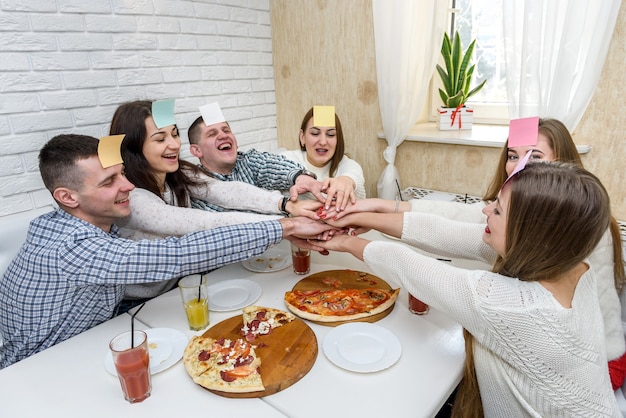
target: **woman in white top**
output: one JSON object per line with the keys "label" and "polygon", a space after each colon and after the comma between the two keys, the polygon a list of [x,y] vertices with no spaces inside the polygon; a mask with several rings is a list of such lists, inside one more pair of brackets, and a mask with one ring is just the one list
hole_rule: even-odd
{"label": "woman in white top", "polygon": [[339,117],[335,114],[335,127],[317,126],[313,125],[314,120],[313,115],[314,110],[312,107],[305,115],[302,121],[299,137],[300,150],[290,150],[282,152],[281,154],[305,167],[309,171],[316,174],[317,179],[324,182],[327,194],[326,207],[329,208],[332,200],[336,198],[336,207],[343,210],[349,202],[354,202],[356,198],[361,199],[366,197],[364,175],[361,166],[345,154],[345,146],[342,128]]}
{"label": "woman in white top", "polygon": [[[483,209],[488,225],[444,220],[433,222],[436,215],[412,212],[398,213],[356,213],[346,217],[354,225],[362,225],[390,233],[401,231],[404,242],[437,240],[441,231],[458,236],[455,245],[475,254],[481,254],[485,262],[494,262],[493,271],[465,270],[420,254],[398,243],[366,240],[353,235],[338,235],[319,245],[329,250],[346,251],[365,261],[375,274],[399,282],[412,294],[455,319],[468,331],[466,343],[466,365],[463,382],[456,398],[454,416],[519,417],[620,416],[608,373],[602,315],[599,307],[594,267],[587,258],[602,238],[610,223],[610,204],[608,194],[598,179],[580,167],[565,163],[532,162],[505,183],[496,200]],[[482,231],[482,240],[476,240],[476,231]]]}
{"label": "woman in white top", "polygon": [[[493,179],[481,202],[473,204],[415,199],[403,202],[379,199],[368,199],[358,201],[336,216],[340,218],[354,211],[393,212],[403,212],[410,211],[431,213],[458,221],[484,224],[485,217],[482,211],[487,203],[495,200],[501,184],[510,175],[521,158],[530,150],[532,160],[561,161],[583,166],[581,159],[569,131],[560,121],[553,119],[539,119],[538,143],[534,146],[509,147],[505,144]],[[604,328],[611,380],[614,390],[623,385],[626,371],[626,348],[622,323],[626,311],[623,307],[626,300],[623,289],[626,280],[622,258],[622,245],[619,226],[613,217],[609,228],[589,258],[595,269],[598,288],[597,293],[604,320]],[[451,234],[447,240],[442,240],[441,235],[437,234],[438,239],[417,245],[423,250],[443,256],[476,259],[476,254],[471,253],[458,254],[460,248],[454,244],[458,238],[458,234]],[[623,299],[620,304],[620,293]]]}
{"label": "woman in white top", "polygon": [[[136,187],[131,193],[131,215],[120,223],[120,236],[135,240],[161,238],[169,236],[180,236],[200,230],[282,217],[286,214],[305,215],[314,219],[319,219],[314,211],[322,205],[317,202],[307,201],[290,201],[278,191],[268,191],[243,182],[223,182],[206,175],[194,164],[179,159],[181,143],[176,124],[158,128],[152,116],[152,101],[130,101],[119,106],[113,116],[110,129],[110,135],[125,134],[121,147],[126,176]],[[176,283],[172,281],[151,284],[128,286],[125,297],[129,299],[140,299],[154,297],[168,290]],[[230,212],[212,212],[191,208],[191,199],[198,199],[231,210]],[[256,213],[235,212],[234,210],[256,212]]]}

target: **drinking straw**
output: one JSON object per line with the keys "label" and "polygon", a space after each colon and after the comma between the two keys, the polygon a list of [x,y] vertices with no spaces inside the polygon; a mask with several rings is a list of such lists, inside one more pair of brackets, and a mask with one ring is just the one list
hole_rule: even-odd
{"label": "drinking straw", "polygon": [[401,190],[398,179],[395,180],[397,186],[399,197],[400,200],[403,201],[402,193]]}
{"label": "drinking straw", "polygon": [[201,299],[201,294],[202,280],[203,278],[201,273],[200,275],[200,281],[198,289],[198,303],[200,303]]}
{"label": "drinking straw", "polygon": [[131,348],[134,348],[134,320],[137,313],[145,306],[145,302],[140,305],[140,306],[131,316]]}

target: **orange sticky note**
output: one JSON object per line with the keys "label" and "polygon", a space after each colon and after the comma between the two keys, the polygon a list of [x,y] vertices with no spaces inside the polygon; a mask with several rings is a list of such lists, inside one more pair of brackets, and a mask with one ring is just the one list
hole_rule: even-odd
{"label": "orange sticky note", "polygon": [[320,127],[335,127],[335,106],[314,106],[313,111],[313,125]]}
{"label": "orange sticky note", "polygon": [[123,160],[121,154],[121,144],[126,134],[121,134],[119,135],[105,136],[100,139],[98,146],[98,156],[103,168],[107,168],[117,164],[122,164]]}
{"label": "orange sticky note", "polygon": [[509,148],[524,146],[533,146],[537,144],[538,138],[538,129],[539,117],[528,117],[530,118],[515,119],[510,121],[508,144]]}

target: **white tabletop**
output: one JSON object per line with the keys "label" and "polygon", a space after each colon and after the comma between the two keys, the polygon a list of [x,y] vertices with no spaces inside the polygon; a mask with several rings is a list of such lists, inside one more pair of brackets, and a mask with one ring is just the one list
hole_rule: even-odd
{"label": "white tabletop", "polygon": [[[273,418],[286,416],[260,399],[228,399],[216,396],[196,385],[190,380],[180,361],[171,368],[152,376],[152,395],[141,403],[131,404],[124,399],[118,378],[108,373],[104,367],[104,359],[109,349],[108,344],[112,337],[130,328],[130,315],[123,314],[78,335],[4,369],[0,370],[0,417],[124,417],[135,416],[146,417],[185,416],[254,417]],[[134,325],[139,329],[149,328],[138,320]],[[204,413],[198,415],[198,407]]]}
{"label": "white tabletop", "polygon": [[[435,415],[461,379],[464,359],[464,344],[461,327],[441,312],[431,308],[429,314],[421,316],[412,314],[408,311],[407,292],[403,289],[394,309],[389,315],[376,323],[392,332],[399,339],[402,346],[402,353],[398,362],[388,369],[372,373],[358,373],[345,370],[336,366],[327,359],[323,352],[323,339],[333,328],[308,322],[317,337],[319,349],[317,360],[309,373],[291,387],[262,399],[291,418],[320,417],[320,409],[312,407],[323,401],[324,411],[334,411],[328,416],[356,416],[367,417],[388,416],[391,410],[395,417],[430,417]],[[291,267],[277,272],[267,273],[254,273],[247,270],[239,262],[222,268],[208,274],[209,284],[230,279],[249,279],[261,285],[263,292],[256,305],[286,309],[283,298],[285,291],[290,290],[303,276],[294,275]],[[179,329],[190,336],[205,331],[189,331],[178,290],[175,289],[148,302],[136,317],[151,327],[163,327]],[[321,271],[346,268],[362,271],[371,272],[366,264],[348,254],[332,253],[328,256],[312,253],[311,274]],[[211,326],[233,316],[240,315],[241,310],[227,312],[210,312]],[[370,232],[365,236],[371,239],[386,239],[377,232]],[[174,367],[173,373],[186,374],[181,363]],[[203,394],[207,399],[220,398],[209,392]],[[187,377],[186,391],[192,380]],[[288,242],[282,242],[281,247],[288,248]],[[460,266],[464,262],[454,262]],[[227,402],[237,401],[228,398]]]}

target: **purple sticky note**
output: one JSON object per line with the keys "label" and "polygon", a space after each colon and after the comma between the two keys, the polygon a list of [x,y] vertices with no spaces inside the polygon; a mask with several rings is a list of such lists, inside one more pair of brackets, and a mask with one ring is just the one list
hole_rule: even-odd
{"label": "purple sticky note", "polygon": [[530,118],[515,119],[510,121],[509,135],[508,142],[508,147],[510,148],[522,146],[533,146],[537,144],[538,136],[538,129],[539,117],[528,117]]}

